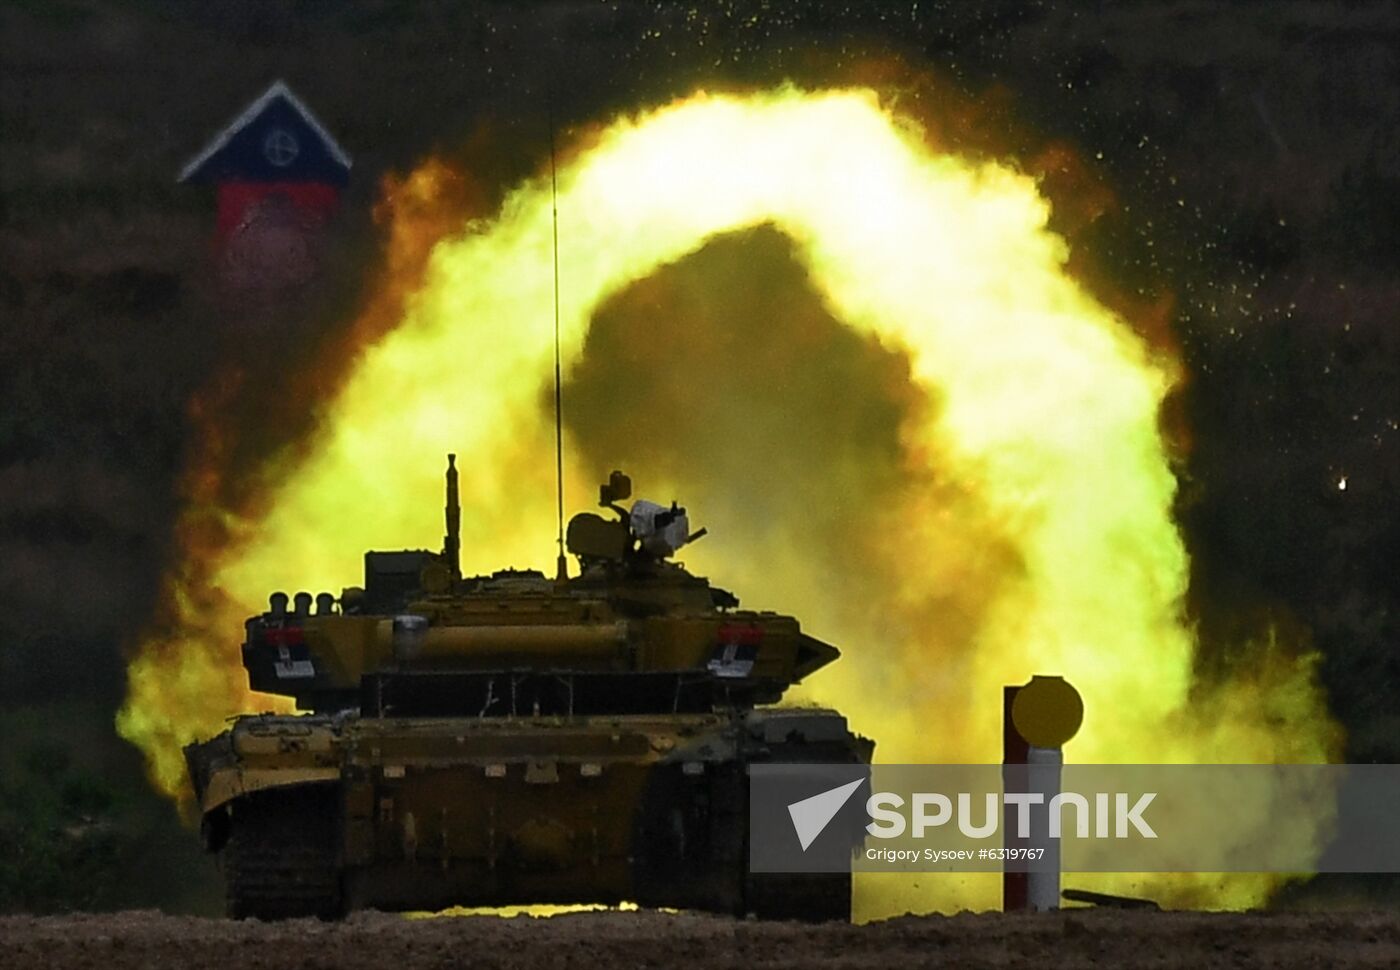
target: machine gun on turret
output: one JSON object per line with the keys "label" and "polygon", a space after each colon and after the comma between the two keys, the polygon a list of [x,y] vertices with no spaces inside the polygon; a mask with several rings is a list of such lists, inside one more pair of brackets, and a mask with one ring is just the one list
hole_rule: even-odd
{"label": "machine gun on turret", "polygon": [[617,503],[631,496],[631,479],[620,471],[613,471],[608,482],[600,487],[599,506],[615,513],[617,520],[609,520],[594,513],[581,513],[570,519],[567,537],[568,550],[578,557],[585,573],[591,568],[623,565],[640,566],[672,557],[684,546],[707,535],[707,529],[690,532],[687,510],[673,501],[669,508],[643,499],[636,500],[629,511]]}

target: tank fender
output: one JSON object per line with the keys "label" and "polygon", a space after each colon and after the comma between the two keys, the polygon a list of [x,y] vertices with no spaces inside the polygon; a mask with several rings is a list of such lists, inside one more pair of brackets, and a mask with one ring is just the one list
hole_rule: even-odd
{"label": "tank fender", "polygon": [[715,730],[706,732],[696,737],[685,738],[660,759],[662,764],[732,762],[738,757],[739,745],[737,739],[732,731]]}
{"label": "tank fender", "polygon": [[850,736],[846,718],[835,711],[820,709],[781,709],[777,710],[756,710],[749,713],[746,720],[750,737],[768,744],[780,743],[792,740],[801,740],[809,742],[842,741]]}
{"label": "tank fender", "polygon": [[241,797],[255,792],[288,788],[322,782],[338,782],[341,778],[341,769],[337,767],[301,767],[297,768],[256,769],[231,768],[215,771],[205,785],[201,805],[205,817]]}

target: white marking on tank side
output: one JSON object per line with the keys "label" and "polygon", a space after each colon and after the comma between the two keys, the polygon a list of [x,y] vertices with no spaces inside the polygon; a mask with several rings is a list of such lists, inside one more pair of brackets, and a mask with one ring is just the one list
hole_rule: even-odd
{"label": "white marking on tank side", "polygon": [[290,679],[315,678],[315,668],[310,660],[297,660],[274,664],[275,675],[280,679]]}

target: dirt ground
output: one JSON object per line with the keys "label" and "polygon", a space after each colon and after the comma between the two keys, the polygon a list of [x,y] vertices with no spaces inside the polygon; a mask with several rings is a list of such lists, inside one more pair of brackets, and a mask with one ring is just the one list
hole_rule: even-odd
{"label": "dirt ground", "polygon": [[581,913],[547,919],[466,917],[413,920],[382,914],[359,914],[338,925],[306,920],[275,924],[174,917],[151,912],[0,919],[0,965],[9,968],[122,968],[236,967],[240,970],[339,968],[455,968],[529,970],[570,967],[645,968],[873,968],[907,966],[990,968],[1026,967],[1085,968],[1275,968],[1400,967],[1400,913],[1227,914],[1122,912],[1084,910],[1038,915],[965,914],[952,917],[910,917],[862,926],[763,924],[704,916],[625,912]]}

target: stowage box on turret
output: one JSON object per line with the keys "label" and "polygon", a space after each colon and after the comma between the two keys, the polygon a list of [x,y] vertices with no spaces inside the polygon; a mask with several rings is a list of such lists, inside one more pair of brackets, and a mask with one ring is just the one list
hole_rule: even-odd
{"label": "stowage box on turret", "polygon": [[456,470],[449,455],[444,550],[365,553],[365,586],[319,596],[272,594],[269,612],[248,619],[242,657],[253,690],[293,697],[304,714],[239,716],[227,732],[185,749],[207,849],[222,854],[231,917],[339,916],[356,908],[433,910],[456,905],[618,903],[813,920],[849,919],[851,877],[847,874],[753,874],[748,872],[748,766],[757,763],[870,763],[873,744],[849,731],[844,717],[831,710],[772,707],[788,687],[837,658],[837,649],[803,633],[794,617],[739,609],[736,597],[668,560],[692,535],[684,509],[637,500],[628,510],[630,480],[614,471],[599,503],[614,516],[583,513],[570,521],[566,543],[581,565],[576,578],[509,570],[482,577],[460,576]]}

